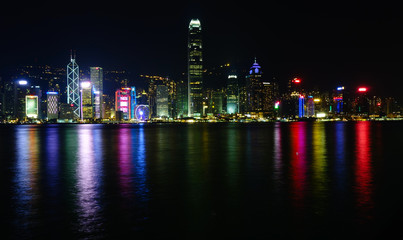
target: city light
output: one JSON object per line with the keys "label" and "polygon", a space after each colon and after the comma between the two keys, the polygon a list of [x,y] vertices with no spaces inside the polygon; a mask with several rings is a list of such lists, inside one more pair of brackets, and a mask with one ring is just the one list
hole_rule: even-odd
{"label": "city light", "polygon": [[291,81],[294,83],[301,83],[301,79],[297,78],[295,78]]}
{"label": "city light", "polygon": [[20,85],[26,85],[29,83],[25,80],[19,80],[18,83]]}
{"label": "city light", "polygon": [[81,87],[84,88],[90,88],[91,86],[91,82],[89,81],[83,81],[85,82],[81,82]]}
{"label": "city light", "polygon": [[59,93],[57,92],[46,92],[46,94],[51,95],[57,95]]}
{"label": "city light", "polygon": [[367,88],[365,87],[359,87],[358,90],[358,92],[367,92]]}
{"label": "city light", "polygon": [[322,100],[318,98],[316,98],[315,97],[314,102],[320,102]]}
{"label": "city light", "polygon": [[280,101],[276,101],[274,107],[274,109],[279,109]]}
{"label": "city light", "polygon": [[340,86],[342,87],[337,87],[338,92],[339,91],[344,90],[344,86]]}

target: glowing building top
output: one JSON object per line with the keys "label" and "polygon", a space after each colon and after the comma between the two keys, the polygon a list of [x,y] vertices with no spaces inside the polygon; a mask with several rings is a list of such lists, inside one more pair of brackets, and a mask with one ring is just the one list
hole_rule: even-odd
{"label": "glowing building top", "polygon": [[191,19],[189,26],[189,29],[197,28],[201,29],[201,24],[199,20],[200,19]]}
{"label": "glowing building top", "polygon": [[254,63],[250,69],[249,74],[251,75],[255,75],[262,74],[260,65],[256,62],[256,58],[255,57],[255,61]]}

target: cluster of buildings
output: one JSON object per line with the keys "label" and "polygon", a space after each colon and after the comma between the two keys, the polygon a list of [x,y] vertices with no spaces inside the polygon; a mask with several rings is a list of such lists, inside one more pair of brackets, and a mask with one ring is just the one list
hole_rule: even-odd
{"label": "cluster of buildings", "polygon": [[[200,20],[192,19],[189,25],[187,70],[182,79],[175,80],[165,77],[150,75],[141,75],[131,80],[126,71],[106,71],[101,67],[90,67],[84,71],[80,70],[75,55],[71,54],[70,61],[66,68],[59,68],[26,66],[8,81],[0,81],[0,118],[6,123],[47,121],[51,122],[115,122],[137,121],[238,120],[265,120],[340,119],[397,118],[401,117],[401,109],[394,98],[383,98],[372,95],[370,87],[364,86],[354,89],[343,86],[336,86],[332,90],[324,92],[304,89],[304,80],[297,77],[287,80],[285,88],[281,92],[278,80],[265,77],[262,68],[255,59],[249,69],[236,70],[228,63],[213,69],[203,69],[203,52]],[[208,82],[218,83],[214,87],[208,86]]]}

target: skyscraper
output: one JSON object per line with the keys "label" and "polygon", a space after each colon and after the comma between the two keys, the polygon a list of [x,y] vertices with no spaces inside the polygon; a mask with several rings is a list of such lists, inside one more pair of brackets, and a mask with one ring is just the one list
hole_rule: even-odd
{"label": "skyscraper", "polygon": [[74,107],[74,117],[76,118],[80,118],[80,113],[81,111],[80,106],[81,100],[80,102],[80,97],[79,76],[79,67],[76,62],[75,59],[71,53],[71,58],[70,62],[67,66],[67,103]]}
{"label": "skyscraper", "polygon": [[82,115],[81,113],[82,119],[92,119],[93,117],[93,106],[92,101],[93,103],[92,94],[92,86],[91,82],[87,81],[83,81],[82,83],[81,81],[81,97],[82,103],[81,101]]}
{"label": "skyscraper", "polygon": [[93,87],[93,90],[95,94],[93,101],[94,107],[94,119],[103,118],[103,111],[102,107],[103,99],[103,69],[100,67],[90,67],[90,80]]}
{"label": "skyscraper", "polygon": [[38,96],[34,95],[26,95],[25,98],[26,108],[25,106],[26,112],[26,117],[29,118],[38,118],[38,112],[39,114],[38,105]]}
{"label": "skyscraper", "polygon": [[20,120],[22,120],[25,116],[26,118],[26,97],[30,92],[30,85],[28,81],[26,80],[16,80],[14,84],[13,104],[14,116]]}
{"label": "skyscraper", "polygon": [[115,104],[116,116],[118,116],[118,112],[121,112],[121,118],[123,118],[118,120],[123,120],[123,119],[127,120],[131,118],[131,109],[132,111],[131,104],[131,88],[121,88],[115,92]]}
{"label": "skyscraper", "polygon": [[131,88],[130,96],[131,100],[130,105],[130,110],[131,114],[130,115],[130,119],[135,119],[135,108],[137,104],[136,97],[136,89],[133,85]]}
{"label": "skyscraper", "polygon": [[168,87],[165,85],[158,85],[156,91],[156,113],[157,117],[169,117],[168,108],[168,98],[169,94],[168,91]]}
{"label": "skyscraper", "polygon": [[202,77],[203,68],[202,61],[202,48],[201,29],[201,25],[199,19],[192,19],[189,25],[188,48],[188,116],[201,117],[203,110],[203,103],[202,86],[203,82]]}
{"label": "skyscraper", "polygon": [[250,67],[249,75],[246,76],[246,108],[247,112],[251,113],[253,112],[257,113],[258,112],[262,112],[263,110],[264,95],[262,79],[262,73],[261,69],[255,58],[255,61],[251,68]]}
{"label": "skyscraper", "polygon": [[227,85],[227,113],[231,114],[238,113],[239,111],[239,87],[237,77],[237,75],[230,75],[228,76]]}
{"label": "skyscraper", "polygon": [[59,93],[57,92],[47,92],[47,116],[48,120],[55,119],[59,118],[58,117],[58,113],[59,105],[58,107]]}

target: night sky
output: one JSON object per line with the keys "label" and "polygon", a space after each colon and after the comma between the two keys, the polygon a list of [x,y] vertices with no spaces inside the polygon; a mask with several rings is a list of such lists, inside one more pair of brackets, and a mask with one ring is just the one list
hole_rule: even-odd
{"label": "night sky", "polygon": [[353,87],[363,84],[369,86],[375,94],[399,97],[403,95],[397,86],[403,82],[403,39],[402,35],[403,21],[400,7],[380,2],[343,3],[339,1],[316,3],[281,1],[276,3],[265,1],[200,1],[193,2],[161,1],[101,2],[51,1],[29,2],[16,2],[6,8],[2,8],[0,16],[1,38],[0,74],[11,67],[33,63],[63,66],[68,64],[70,49],[77,50],[77,61],[80,67],[100,66],[106,69],[119,68],[127,69],[135,74],[156,74],[176,78],[186,71],[187,37],[188,24],[191,18],[199,18],[202,24],[205,67],[209,68],[226,63],[234,63],[240,68],[249,69],[255,56],[266,77],[275,77],[283,83],[295,76],[300,76],[308,87],[332,88],[340,83]]}

